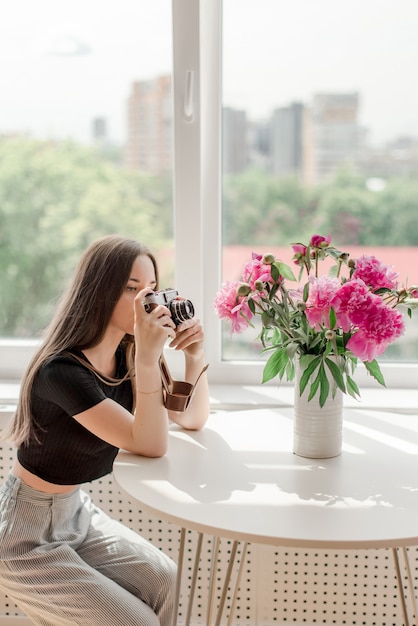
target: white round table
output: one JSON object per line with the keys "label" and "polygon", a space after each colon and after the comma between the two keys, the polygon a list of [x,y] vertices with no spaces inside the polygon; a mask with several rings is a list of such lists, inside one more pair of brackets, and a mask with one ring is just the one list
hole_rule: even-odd
{"label": "white round table", "polygon": [[[184,528],[237,541],[279,546],[358,549],[371,548],[392,548],[405,620],[409,625],[398,554],[402,549],[407,560],[406,547],[418,545],[418,416],[393,414],[355,409],[344,411],[343,453],[339,457],[321,460],[298,457],[292,453],[292,409],[258,409],[246,411],[226,412],[211,415],[203,431],[185,431],[173,426],[170,430],[168,455],[157,460],[120,452],[114,465],[114,476],[122,491],[143,507]],[[413,588],[409,567],[409,588]],[[416,614],[415,596],[411,597]]]}

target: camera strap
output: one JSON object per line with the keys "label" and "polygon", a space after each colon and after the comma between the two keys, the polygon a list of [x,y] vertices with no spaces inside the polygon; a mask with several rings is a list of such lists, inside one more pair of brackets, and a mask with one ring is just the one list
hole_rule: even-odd
{"label": "camera strap", "polygon": [[163,387],[163,399],[165,407],[169,410],[180,412],[185,411],[189,405],[196,387],[202,375],[208,368],[209,364],[205,365],[194,384],[183,381],[174,380],[171,375],[164,356],[161,356],[159,362]]}

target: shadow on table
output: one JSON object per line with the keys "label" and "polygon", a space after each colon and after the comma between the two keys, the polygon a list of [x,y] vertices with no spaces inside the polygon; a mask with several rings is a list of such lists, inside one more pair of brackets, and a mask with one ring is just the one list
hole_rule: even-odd
{"label": "shadow on table", "polygon": [[[350,451],[345,450],[341,456],[333,459],[322,460],[302,459],[288,452],[272,451],[233,450],[219,434],[209,428],[200,431],[183,433],[179,428],[177,435],[169,441],[174,454],[166,456],[167,472],[166,479],[199,502],[228,501],[235,492],[249,492],[264,485],[274,497],[270,504],[281,502],[281,495],[291,496],[287,503],[330,507],[393,508],[409,506],[415,508],[418,489],[418,480],[414,471],[407,477],[403,468],[407,458],[416,455],[406,455],[402,450],[373,439],[371,432],[367,437],[352,431],[345,436],[350,444]],[[382,473],[385,477],[385,487],[382,492]],[[379,424],[379,432],[385,429],[385,425]],[[391,426],[386,424],[388,435],[391,431]]]}
{"label": "shadow on table", "polygon": [[[228,500],[234,491],[251,491],[255,489],[255,484],[251,482],[251,472],[246,466],[238,452],[233,450],[219,434],[209,428],[198,431],[188,431],[184,437],[171,437],[170,442],[170,449],[173,453],[164,458],[167,470],[167,478],[175,487],[191,496],[199,502],[211,502]],[[182,460],[181,464],[178,459]]]}

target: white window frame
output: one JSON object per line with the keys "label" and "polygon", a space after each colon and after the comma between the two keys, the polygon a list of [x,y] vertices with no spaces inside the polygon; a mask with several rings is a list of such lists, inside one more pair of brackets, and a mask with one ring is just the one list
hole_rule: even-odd
{"label": "white window frame", "polygon": [[[213,310],[213,299],[221,283],[222,250],[221,231],[221,190],[222,180],[221,173],[222,43],[222,0],[173,0],[174,40],[175,175],[175,229],[176,279],[179,290],[193,300],[205,326],[207,359],[210,364],[208,374],[210,382],[217,384],[234,384],[259,385],[262,378],[263,363],[251,361],[223,361],[221,346],[221,325]],[[417,388],[418,363],[380,363],[388,388]],[[185,92],[188,71],[194,71],[193,121],[184,116]],[[357,383],[363,387],[378,385],[370,377],[363,366],[359,366],[356,375]],[[275,385],[277,381],[272,380],[270,384]]]}
{"label": "white window frame", "polygon": [[[204,323],[206,338],[206,356],[210,366],[208,373],[210,384],[258,385],[261,381],[263,362],[223,361],[221,349],[221,325],[213,310],[213,300],[221,282],[222,243],[221,238],[221,118],[222,52],[221,48],[222,0],[172,0],[173,26],[173,83],[174,105],[174,199],[175,219],[174,224],[176,263],[175,268],[176,288],[193,301],[198,315]],[[37,341],[0,339],[0,380],[19,380],[37,343]],[[417,388],[418,363],[380,363],[388,388]],[[362,366],[355,374],[359,386],[377,386]]]}

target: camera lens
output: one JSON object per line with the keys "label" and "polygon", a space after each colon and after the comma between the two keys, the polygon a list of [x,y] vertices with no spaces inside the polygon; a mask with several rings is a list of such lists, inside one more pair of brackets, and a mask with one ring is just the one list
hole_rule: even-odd
{"label": "camera lens", "polygon": [[190,300],[174,300],[170,302],[170,309],[172,314],[172,318],[176,325],[178,325],[187,320],[193,318],[194,314],[194,306]]}

